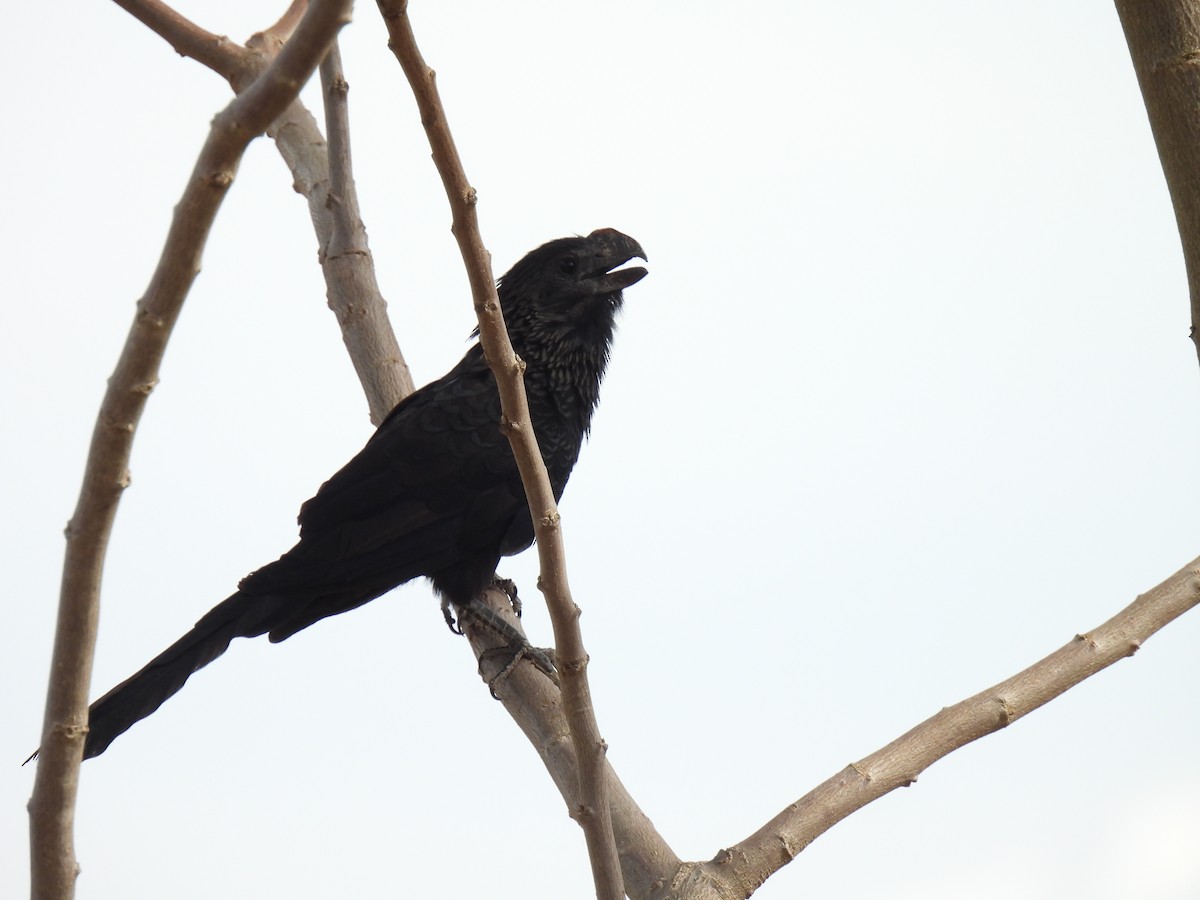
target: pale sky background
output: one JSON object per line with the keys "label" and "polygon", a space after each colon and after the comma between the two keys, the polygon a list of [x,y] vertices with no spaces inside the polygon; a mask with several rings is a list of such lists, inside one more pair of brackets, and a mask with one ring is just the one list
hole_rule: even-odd
{"label": "pale sky background", "polygon": [[[1126,47],[1112,4],[1084,2],[558,3],[412,3],[418,40],[438,76],[498,274],[541,241],[611,225],[648,249],[650,277],[630,290],[595,429],[562,503],[573,592],[581,606],[599,718],[615,769],[682,858],[710,859],[827,777],[944,707],[1014,673],[1110,616],[1200,553],[1200,389],[1177,232]],[[81,898],[589,897],[584,843],[533,752],[479,680],[465,642],[450,635],[423,581],[276,645],[244,640],[84,769],[78,823]],[[3,545],[10,601],[0,647],[8,726],[0,731],[0,896],[27,892],[27,802],[35,769],[18,765],[38,742],[63,545],[99,400],[212,116],[230,99],[224,81],[171,49],[112,3],[13,4],[5,56],[5,269]],[[240,577],[292,546],[298,506],[370,436],[366,407],[326,302],[307,210],[270,141],[254,142],[217,223],[140,430],[108,562],[93,697],[132,673],[232,591]],[[762,899],[1193,900],[1200,896],[1200,615],[1190,613],[1124,661],[1005,731],[964,749],[827,833],[757,893]],[[409,94],[374,5],[362,2],[343,36],[361,204],[392,319],[418,384],[443,374],[465,350],[474,318],[443,195]],[[179,9],[238,41],[273,20],[284,4],[189,1]],[[523,587],[532,639],[550,642],[531,551],[502,569]]]}

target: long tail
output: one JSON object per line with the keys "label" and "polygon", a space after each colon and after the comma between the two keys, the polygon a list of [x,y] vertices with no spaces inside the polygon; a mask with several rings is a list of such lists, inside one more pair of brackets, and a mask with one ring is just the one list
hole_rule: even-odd
{"label": "long tail", "polygon": [[112,742],[137,722],[151,714],[182,688],[190,676],[225,652],[233,638],[256,636],[270,629],[267,623],[280,610],[275,598],[248,595],[239,591],[218,605],[198,621],[190,631],[135,674],[109,691],[90,706],[88,728],[83,757],[87,759],[102,754]]}

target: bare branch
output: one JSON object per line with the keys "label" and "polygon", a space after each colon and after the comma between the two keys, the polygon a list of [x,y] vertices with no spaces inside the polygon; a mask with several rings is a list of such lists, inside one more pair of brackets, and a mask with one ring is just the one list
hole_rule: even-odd
{"label": "bare branch", "polygon": [[467,180],[437,92],[433,72],[421,57],[409,22],[405,0],[377,0],[389,32],[389,44],[403,68],[416,99],[438,171],[444,183],[452,212],[453,226],[471,286],[484,351],[497,380],[503,411],[502,426],[512,445],[533,520],[540,563],[539,587],[545,595],[553,627],[565,709],[579,765],[580,805],[571,812],[584,829],[598,894],[604,900],[620,900],[624,895],[619,858],[613,837],[604,760],[605,747],[595,719],[586,674],[587,658],[578,624],[579,610],[570,596],[557,506],[532,427],[523,382],[524,363],[515,356],[504,324],[489,257],[480,236],[476,211],[476,193]]}
{"label": "bare branch", "polygon": [[[378,286],[364,228],[357,207],[347,151],[344,170],[353,212],[333,200],[331,165],[326,142],[312,114],[298,99],[267,129],[291,173],[295,190],[306,198],[318,245],[318,253],[326,286],[328,303],[338,319],[344,341],[368,402],[371,419],[377,424],[388,411],[413,389],[411,375],[387,315],[387,305]],[[336,238],[344,250],[329,250],[337,232],[350,238]],[[346,216],[346,224],[340,226],[335,222],[335,213]]]}
{"label": "bare branch", "polygon": [[1200,171],[1200,8],[1195,3],[1176,0],[1117,0],[1116,5],[1123,27],[1172,201],[1182,244],[1191,301],[1191,337],[1200,355],[1200,181],[1195,174]]}
{"label": "bare branch", "polygon": [[159,0],[115,0],[116,3],[168,42],[180,55],[194,59],[232,81],[240,68],[246,51],[226,37],[213,34],[200,27]]}
{"label": "bare branch", "polygon": [[697,865],[696,875],[721,885],[734,896],[747,897],[773,873],[794,859],[806,846],[843,818],[896,788],[913,784],[920,773],[938,760],[973,741],[998,730],[1047,703],[1094,674],[1137,651],[1156,631],[1200,603],[1200,558],[1196,559],[1099,627],[1077,638],[1024,671],[955,705],[948,707],[881,749],[848,767],[793,803],[749,838],[717,855],[713,861]]}
{"label": "bare branch", "polygon": [[225,37],[207,31],[159,0],[114,0],[117,4],[171,44],[180,55],[192,58],[226,78],[231,84],[245,86],[252,82],[276,54],[296,28],[307,8],[307,0],[294,0],[276,23],[252,36],[244,47]]}
{"label": "bare branch", "polygon": [[212,223],[234,177],[244,148],[290,103],[316,67],[337,30],[346,22],[351,0],[329,0],[314,5],[291,40],[259,80],[216,117],[173,218],[159,263],[138,309],[125,346],[109,383],[94,431],[77,508],[67,529],[67,546],[38,769],[29,809],[31,829],[32,895],[39,900],[72,898],[77,870],[72,829],[79,770],[86,727],[87,702],[94,652],[104,555],[119,500],[129,481],[128,465],[134,434],[148,395],[157,382],[158,368],[174,323],[199,268],[201,252]]}
{"label": "bare branch", "polygon": [[[558,688],[532,667],[519,666],[497,679],[499,664],[487,663],[486,651],[503,646],[503,638],[471,616],[463,616],[460,622],[475,654],[481,661],[481,672],[505,707],[540,756],[569,810],[576,810],[581,803],[576,752],[562,707],[562,697]],[[608,785],[613,831],[627,894],[633,898],[650,898],[670,884],[683,865],[630,795],[605,758],[602,766]],[[508,597],[500,591],[488,591],[482,600],[523,634],[519,618],[514,615]]]}
{"label": "bare branch", "polygon": [[325,204],[332,218],[332,232],[321,248],[321,260],[328,284],[328,303],[338,318],[346,347],[366,393],[372,422],[378,425],[401,399],[414,391],[412,379],[387,318],[386,305],[377,283],[365,227],[360,217],[351,164],[349,117],[347,97],[349,88],[342,71],[340,53],[335,40],[320,68],[326,118],[330,180]]}

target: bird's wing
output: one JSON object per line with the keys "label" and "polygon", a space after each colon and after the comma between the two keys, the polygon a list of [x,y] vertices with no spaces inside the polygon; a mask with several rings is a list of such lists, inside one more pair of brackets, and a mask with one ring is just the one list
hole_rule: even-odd
{"label": "bird's wing", "polygon": [[241,588],[257,592],[299,592],[311,595],[334,589],[380,583],[380,591],[420,574],[428,574],[483,548],[496,545],[511,528],[513,517],[525,510],[524,494],[508,442],[499,430],[500,406],[495,384],[477,347],[454,370],[406,398],[388,416],[362,451],[326,482],[300,511],[301,542],[281,559],[246,577]]}

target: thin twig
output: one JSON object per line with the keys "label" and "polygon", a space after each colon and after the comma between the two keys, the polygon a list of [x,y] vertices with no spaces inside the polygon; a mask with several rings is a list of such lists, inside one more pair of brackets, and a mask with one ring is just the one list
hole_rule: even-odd
{"label": "thin twig", "polygon": [[579,610],[570,596],[557,506],[531,424],[522,376],[524,365],[514,353],[504,325],[489,257],[480,235],[475,207],[477,194],[468,181],[459,158],[434,81],[434,73],[423,60],[414,40],[405,0],[377,0],[389,32],[389,45],[401,64],[416,99],[438,171],[444,183],[453,216],[453,229],[466,267],[480,328],[481,342],[498,384],[503,412],[502,426],[512,445],[533,520],[540,565],[539,585],[546,597],[553,627],[565,709],[578,760],[581,803],[571,812],[584,829],[598,895],[603,900],[620,900],[624,895],[620,864],[613,835],[604,757],[605,746],[596,723],[586,676],[587,658],[578,624]]}
{"label": "thin twig", "polygon": [[239,69],[246,51],[228,38],[208,32],[159,0],[115,0],[116,3],[168,42],[180,55],[194,59],[232,81]]}
{"label": "thin twig", "polygon": [[285,43],[295,30],[306,12],[308,5],[307,0],[292,0],[288,8],[277,21],[267,28],[251,37],[247,42],[247,46],[252,48],[260,44],[265,47],[270,47],[272,55]]}
{"label": "thin twig", "polygon": [[[387,305],[378,286],[372,257],[366,242],[366,232],[354,202],[352,237],[357,233],[362,241],[357,253],[352,243],[345,252],[329,251],[338,227],[334,216],[340,205],[331,201],[332,177],[326,141],[310,111],[297,99],[268,131],[291,173],[295,190],[306,198],[317,241],[328,304],[336,316],[343,338],[367,400],[372,421],[377,424],[388,411],[414,388],[410,372],[387,315]],[[354,184],[347,173],[347,183]]]}
{"label": "thin twig", "polygon": [[1001,729],[1112,664],[1131,655],[1158,630],[1200,603],[1200,558],[1196,559],[1093,631],[1080,635],[1058,650],[1014,676],[940,712],[881,749],[843,770],[791,805],[746,840],[718,854],[713,861],[696,865],[696,875],[714,882],[738,897],[747,897],[772,874],[791,861],[816,838],[854,811],[899,787],[911,785],[928,766],[969,743]]}
{"label": "thin twig", "polygon": [[326,204],[332,219],[331,235],[319,253],[328,284],[328,302],[341,324],[344,342],[367,395],[372,423],[378,425],[401,399],[413,391],[414,385],[387,318],[386,305],[377,283],[366,231],[359,212],[351,161],[349,117],[347,96],[349,88],[343,74],[339,48],[335,40],[320,68],[325,113],[330,179]]}
{"label": "thin twig", "polygon": [[136,427],[153,386],[169,335],[199,267],[201,252],[213,221],[248,143],[262,132],[293,99],[319,62],[337,30],[346,22],[352,0],[328,0],[314,5],[276,60],[248,90],[217,115],[175,213],[158,266],[138,307],[131,330],[105,395],[94,431],[77,508],[67,529],[67,546],[37,775],[30,804],[32,895],[37,900],[72,898],[78,869],[74,850],[73,827],[80,764],[86,728],[87,702],[94,652],[104,555],[119,500],[129,482],[128,463]]}

